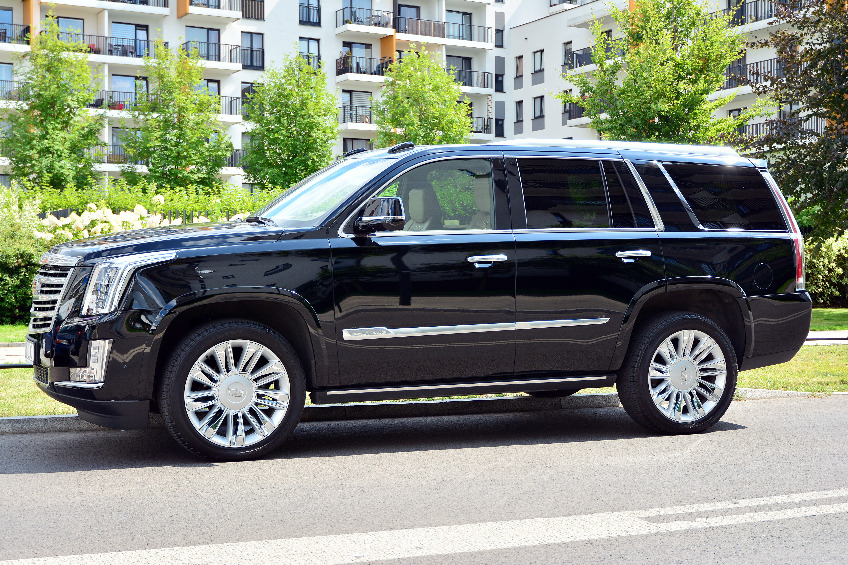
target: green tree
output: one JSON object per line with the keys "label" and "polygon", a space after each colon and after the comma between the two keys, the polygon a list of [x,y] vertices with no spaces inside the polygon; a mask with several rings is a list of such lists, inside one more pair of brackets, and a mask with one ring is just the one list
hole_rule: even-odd
{"label": "green tree", "polygon": [[21,182],[61,189],[68,187],[85,187],[96,183],[97,175],[94,169],[94,154],[100,142],[98,136],[104,125],[103,118],[86,110],[96,96],[96,77],[87,61],[88,46],[80,42],[74,42],[72,36],[60,33],[56,20],[51,14],[42,23],[43,33],[31,37],[31,50],[16,57],[15,76],[19,104],[0,109],[0,117],[7,125],[2,141],[3,154],[9,158],[11,176]]}
{"label": "green tree", "polygon": [[761,102],[737,117],[714,118],[712,113],[735,98],[735,91],[710,102],[709,96],[723,88],[727,66],[744,54],[744,41],[729,25],[730,16],[714,17],[696,0],[639,0],[630,12],[611,7],[611,15],[620,28],[620,37],[612,38],[605,35],[599,22],[593,24],[595,43],[592,54],[596,69],[587,73],[575,68],[563,76],[576,87],[577,92],[556,95],[563,101],[583,105],[586,116],[592,119],[592,127],[605,139],[691,143],[712,143],[731,138],[737,128],[764,111],[765,102]]}
{"label": "green tree", "polygon": [[828,0],[808,0],[803,10],[792,10],[789,5],[781,5],[775,22],[780,25],[768,39],[754,43],[754,47],[770,47],[776,50],[779,64],[777,73],[764,73],[753,81],[752,86],[757,93],[773,96],[784,107],[778,114],[766,123],[764,135],[753,140],[748,149],[768,159],[770,168],[793,207],[801,222],[812,228],[814,237],[829,238],[843,234],[848,224],[848,49],[848,8],[844,2]]}
{"label": "green tree", "polygon": [[138,172],[132,164],[125,166],[122,175],[132,184],[140,182],[143,175],[158,186],[173,187],[193,187],[210,192],[216,192],[224,186],[219,174],[232,150],[232,144],[223,124],[216,118],[220,111],[220,99],[202,86],[203,68],[196,51],[190,52],[180,49],[172,50],[156,41],[153,57],[144,57],[144,72],[149,82],[149,94],[140,89],[137,93],[137,101],[131,110],[131,119],[123,141],[128,160],[132,163],[147,163],[147,175]]}
{"label": "green tree", "polygon": [[281,66],[268,69],[249,96],[246,105],[246,117],[253,125],[247,150],[242,162],[248,180],[265,188],[285,188],[327,165],[332,159],[334,146],[338,133],[338,111],[336,98],[327,88],[323,67],[315,68],[304,58],[298,55],[284,56]]}
{"label": "green tree", "polygon": [[445,71],[443,61],[439,55],[422,49],[421,51],[407,50],[401,59],[391,64],[385,74],[386,80],[379,100],[374,103],[373,112],[378,128],[377,145],[381,147],[390,146],[405,141],[426,145],[457,143],[467,143],[471,130],[470,106],[464,99],[459,84],[451,73]]}

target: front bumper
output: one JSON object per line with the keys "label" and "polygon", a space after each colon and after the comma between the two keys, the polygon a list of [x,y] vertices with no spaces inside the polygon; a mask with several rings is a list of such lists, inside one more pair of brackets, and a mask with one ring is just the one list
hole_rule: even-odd
{"label": "front bumper", "polygon": [[147,427],[150,408],[150,402],[146,400],[98,400],[68,395],[57,391],[53,385],[41,383],[36,379],[36,383],[43,392],[55,400],[76,408],[81,419],[104,427],[116,429],[142,429]]}

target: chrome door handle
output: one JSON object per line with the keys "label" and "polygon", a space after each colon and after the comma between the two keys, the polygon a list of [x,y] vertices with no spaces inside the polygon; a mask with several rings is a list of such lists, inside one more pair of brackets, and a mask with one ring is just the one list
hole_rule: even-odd
{"label": "chrome door handle", "polygon": [[636,259],[644,257],[649,257],[653,254],[648,250],[631,250],[629,251],[620,251],[616,253],[616,257],[620,258],[626,263],[630,263],[635,261]]}
{"label": "chrome door handle", "polygon": [[471,256],[467,257],[467,261],[474,264],[476,268],[486,268],[491,267],[494,262],[504,262],[508,260],[507,256],[503,254],[498,254],[496,255],[485,255]]}

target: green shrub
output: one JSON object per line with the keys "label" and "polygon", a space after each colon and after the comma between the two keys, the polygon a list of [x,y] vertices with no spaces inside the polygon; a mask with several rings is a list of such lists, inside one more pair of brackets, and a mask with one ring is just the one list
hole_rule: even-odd
{"label": "green shrub", "polygon": [[810,239],[805,242],[807,288],[811,294],[815,303],[821,305],[835,305],[844,303],[848,298],[848,230],[841,235],[825,239]]}
{"label": "green shrub", "polygon": [[28,320],[31,303],[31,284],[38,267],[40,256],[50,244],[36,238],[35,232],[40,227],[37,205],[33,202],[21,201],[15,188],[0,187],[0,323],[4,324],[19,323]]}

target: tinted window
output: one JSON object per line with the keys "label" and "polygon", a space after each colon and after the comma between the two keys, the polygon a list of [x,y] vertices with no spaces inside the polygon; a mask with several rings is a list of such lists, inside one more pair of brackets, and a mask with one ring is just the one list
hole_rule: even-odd
{"label": "tinted window", "polygon": [[713,229],[787,230],[776,200],[762,175],[755,168],[723,165],[667,163],[663,165],[690,206],[703,227]]}
{"label": "tinted window", "polygon": [[554,228],[605,228],[610,226],[605,192],[599,162],[592,160],[548,159],[518,159],[521,182],[523,187],[528,229]]}
{"label": "tinted window", "polygon": [[685,209],[680,199],[673,190],[667,179],[658,166],[653,162],[635,162],[636,169],[646,186],[658,211],[663,222],[665,231],[697,231],[697,227]]}
{"label": "tinted window", "polygon": [[654,228],[654,223],[646,202],[627,165],[621,161],[604,161],[603,166],[606,178],[610,209],[611,225],[615,228]]}
{"label": "tinted window", "polygon": [[398,196],[402,199],[406,216],[405,231],[458,230],[473,229],[494,229],[494,215],[492,169],[491,161],[484,159],[453,159],[421,165],[406,172],[381,192],[381,196]]}

